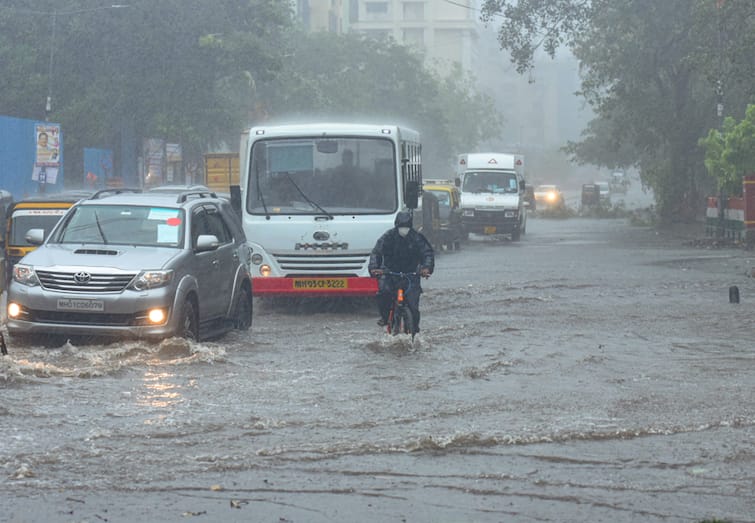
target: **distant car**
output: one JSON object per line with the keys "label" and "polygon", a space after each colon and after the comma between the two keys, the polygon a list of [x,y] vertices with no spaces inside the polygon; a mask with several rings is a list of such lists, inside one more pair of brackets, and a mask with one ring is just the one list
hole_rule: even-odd
{"label": "distant car", "polygon": [[12,338],[37,338],[39,334],[56,338],[82,336],[158,339],[176,336],[199,340],[218,336],[232,329],[247,330],[252,323],[252,282],[249,270],[251,253],[238,220],[228,201],[208,194],[203,190],[178,192],[132,192],[120,190],[101,191],[73,206],[45,240],[43,229],[33,229],[26,234],[32,244],[42,244],[15,265],[7,299],[7,329]]}
{"label": "distant car", "polygon": [[593,183],[597,186],[599,192],[599,196],[601,203],[610,203],[610,196],[611,192],[609,182],[605,181],[597,181]]}
{"label": "distant car", "polygon": [[535,187],[534,194],[536,205],[539,210],[546,210],[563,209],[565,206],[565,202],[564,197],[560,189],[555,185],[540,185]]}

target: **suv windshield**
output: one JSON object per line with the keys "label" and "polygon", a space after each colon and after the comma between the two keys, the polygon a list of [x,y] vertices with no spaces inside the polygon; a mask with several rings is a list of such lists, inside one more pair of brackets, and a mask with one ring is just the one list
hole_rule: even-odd
{"label": "suv windshield", "polygon": [[82,243],[135,245],[182,248],[183,244],[185,218],[183,209],[135,205],[81,205],[73,209],[63,225],[50,240],[51,243]]}

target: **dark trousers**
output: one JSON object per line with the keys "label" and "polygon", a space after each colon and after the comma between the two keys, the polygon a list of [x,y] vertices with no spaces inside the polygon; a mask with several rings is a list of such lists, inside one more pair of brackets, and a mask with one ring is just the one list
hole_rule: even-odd
{"label": "dark trousers", "polygon": [[376,296],[380,317],[387,322],[399,286],[403,286],[404,290],[404,299],[412,314],[415,325],[415,330],[419,332],[420,315],[419,306],[420,296],[422,292],[420,284],[419,276],[411,277],[411,285],[405,279],[392,276],[384,276],[380,278],[378,283],[379,288]]}

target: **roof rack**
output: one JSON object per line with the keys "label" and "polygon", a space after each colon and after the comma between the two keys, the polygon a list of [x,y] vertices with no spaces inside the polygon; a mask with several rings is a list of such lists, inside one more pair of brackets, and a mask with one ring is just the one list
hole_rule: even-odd
{"label": "roof rack", "polygon": [[94,200],[110,194],[120,194],[125,192],[134,193],[139,193],[144,192],[139,188],[110,188],[106,189],[103,189],[96,192],[88,199]]}
{"label": "roof rack", "polygon": [[182,203],[186,201],[191,197],[202,198],[218,198],[215,192],[208,191],[206,190],[190,190],[184,191],[179,194],[177,198],[177,203]]}

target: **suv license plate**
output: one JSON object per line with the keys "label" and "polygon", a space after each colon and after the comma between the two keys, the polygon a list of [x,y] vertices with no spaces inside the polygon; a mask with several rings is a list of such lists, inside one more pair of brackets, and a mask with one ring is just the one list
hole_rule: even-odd
{"label": "suv license plate", "polygon": [[313,278],[311,279],[295,278],[292,284],[294,290],[330,289],[347,289],[347,278]]}
{"label": "suv license plate", "polygon": [[104,312],[104,301],[100,300],[74,299],[63,299],[61,298],[57,300],[57,309],[60,310],[94,312]]}

